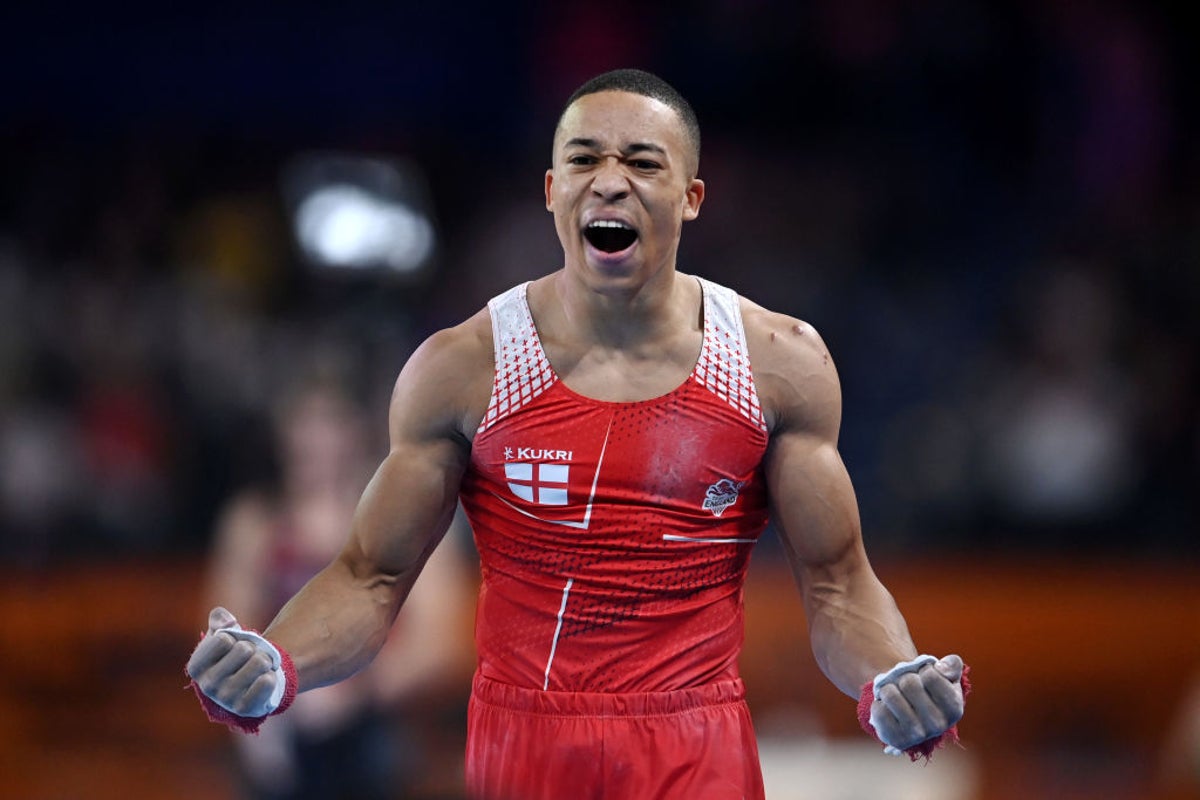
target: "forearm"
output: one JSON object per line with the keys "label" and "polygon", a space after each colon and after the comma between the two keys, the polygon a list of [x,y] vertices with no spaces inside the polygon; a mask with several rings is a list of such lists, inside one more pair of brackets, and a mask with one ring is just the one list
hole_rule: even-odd
{"label": "forearm", "polygon": [[823,673],[844,693],[857,700],[864,683],[899,662],[914,658],[917,653],[904,619],[892,597],[868,566],[862,565],[846,576],[810,575],[803,588],[812,650]]}
{"label": "forearm", "polygon": [[392,623],[412,581],[404,576],[389,576],[377,574],[358,574],[340,557],[319,573],[287,603],[263,634],[289,653],[297,669],[299,689],[303,691],[344,680],[368,665],[382,647]]}
{"label": "forearm", "polygon": [[391,636],[376,660],[377,669],[371,670],[375,697],[385,704],[404,703],[459,677],[460,669],[472,662],[469,632],[462,623],[471,617],[474,595],[474,582],[470,580],[455,542],[444,541],[432,553],[398,617]]}
{"label": "forearm", "polygon": [[[341,681],[367,666],[382,647],[399,610],[454,514],[459,466],[455,463],[443,467],[414,447],[388,454],[371,480],[356,511],[348,541],[341,554],[284,606],[265,634],[290,653],[297,669],[301,691]],[[450,461],[458,452],[451,446],[440,456]]]}

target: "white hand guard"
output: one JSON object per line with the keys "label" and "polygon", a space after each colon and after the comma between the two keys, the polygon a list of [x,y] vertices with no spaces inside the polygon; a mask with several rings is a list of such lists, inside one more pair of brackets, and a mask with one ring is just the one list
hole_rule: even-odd
{"label": "white hand guard", "polygon": [[[276,682],[264,713],[269,714],[277,709],[282,701],[287,687],[287,674],[282,668],[282,658],[278,649],[264,637],[253,631],[247,631],[236,625],[220,629],[215,633],[227,633],[235,639],[249,642],[255,646],[258,651],[267,655],[271,662],[273,670],[278,673]],[[234,710],[225,708],[231,712]]]}
{"label": "white hand guard", "polygon": [[[876,676],[873,683],[873,695],[878,698],[882,687],[894,683],[902,676],[906,674],[919,672],[924,666],[936,663],[938,658],[926,654],[909,661],[900,662],[890,670]],[[880,739],[885,745],[884,752],[889,755],[899,756],[904,754],[904,751],[883,740],[880,732],[885,728],[877,721],[876,716],[882,709],[877,706],[871,709],[870,722]]]}

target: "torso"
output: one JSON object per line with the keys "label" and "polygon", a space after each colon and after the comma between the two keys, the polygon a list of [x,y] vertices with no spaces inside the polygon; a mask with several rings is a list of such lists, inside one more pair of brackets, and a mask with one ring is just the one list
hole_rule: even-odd
{"label": "torso", "polygon": [[751,549],[766,523],[766,495],[761,467],[768,432],[750,369],[738,298],[729,290],[698,281],[704,292],[702,325],[658,349],[666,367],[634,381],[623,381],[631,362],[571,356],[572,349],[557,342],[548,356],[522,285],[489,303],[495,354],[495,380],[489,404],[475,433],[462,495],[481,557],[483,576],[476,627],[481,672],[492,679],[540,689],[580,691],[662,691],[733,677],[742,636],[741,590]]}

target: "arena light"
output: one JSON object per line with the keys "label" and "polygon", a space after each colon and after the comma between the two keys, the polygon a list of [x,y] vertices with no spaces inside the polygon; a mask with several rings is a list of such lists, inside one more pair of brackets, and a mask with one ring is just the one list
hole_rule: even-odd
{"label": "arena light", "polygon": [[423,172],[411,162],[343,154],[299,156],[284,170],[284,191],[290,208],[293,234],[299,250],[310,265],[322,269],[386,272],[395,275],[414,276],[429,268],[437,250],[437,238],[427,184]]}

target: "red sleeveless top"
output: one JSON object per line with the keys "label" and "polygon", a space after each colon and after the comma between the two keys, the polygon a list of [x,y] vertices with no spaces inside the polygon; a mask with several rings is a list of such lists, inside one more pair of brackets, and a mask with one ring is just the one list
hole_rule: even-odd
{"label": "red sleeveless top", "polygon": [[703,344],[697,364],[683,384],[662,397],[626,404],[581,397],[558,380],[541,346],[522,284],[490,301],[496,369],[490,404],[475,437],[461,496],[481,557],[482,580],[475,621],[480,673],[490,679],[531,688],[583,692],[667,691],[735,677],[743,635],[742,589],[752,547],[767,523],[767,501],[761,465],[768,436],[751,373],[737,294],[700,278],[703,291]]}

